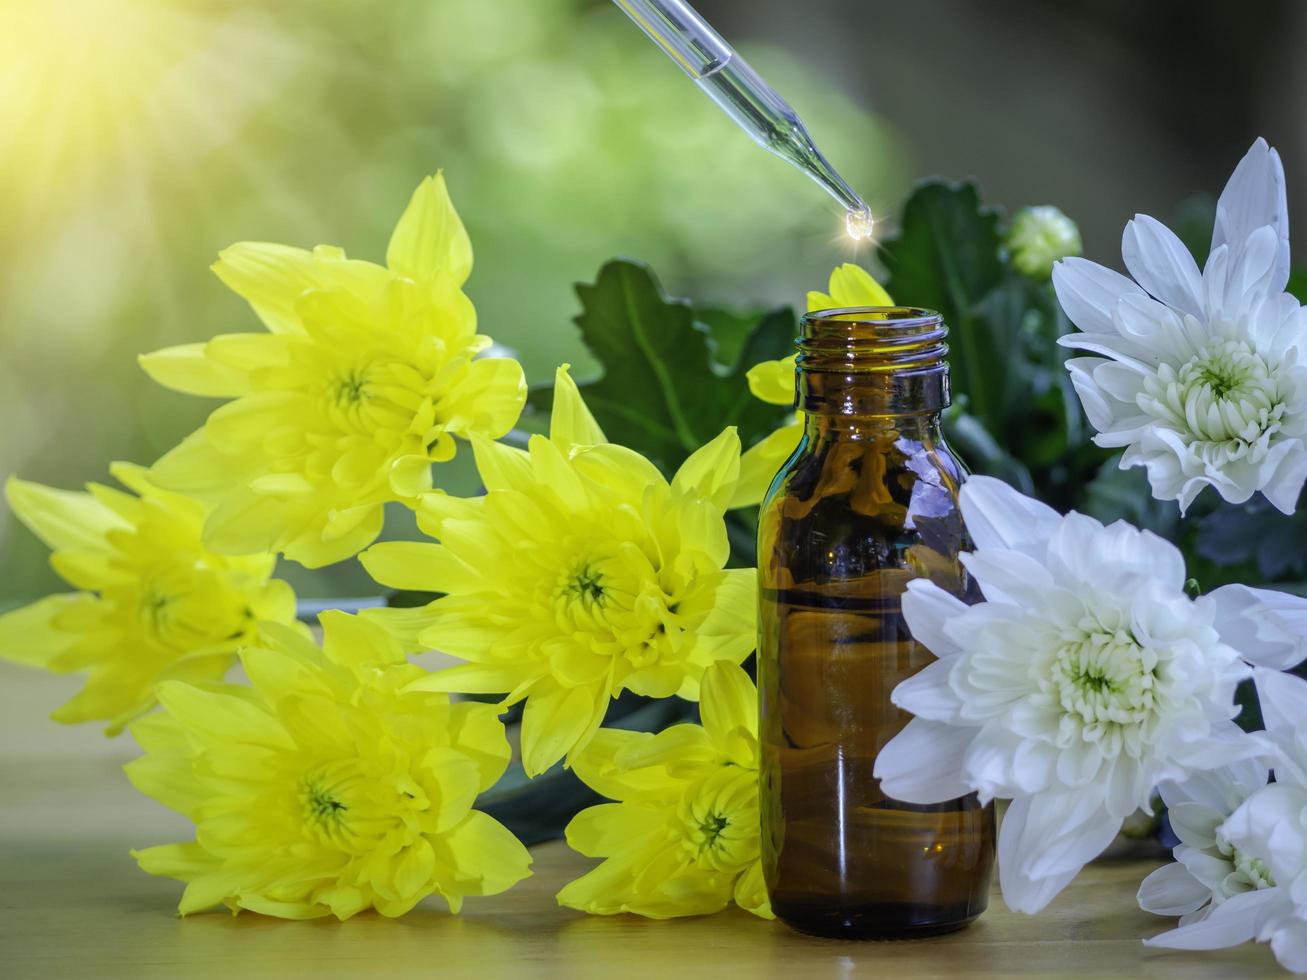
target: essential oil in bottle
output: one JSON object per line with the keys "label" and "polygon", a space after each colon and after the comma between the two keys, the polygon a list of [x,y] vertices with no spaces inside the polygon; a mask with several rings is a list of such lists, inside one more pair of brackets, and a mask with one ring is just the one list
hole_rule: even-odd
{"label": "essential oil in bottle", "polygon": [[968,602],[980,598],[958,556],[969,547],[957,503],[963,469],[940,436],[940,413],[948,404],[946,329],[937,313],[912,308],[871,308],[807,314],[802,320],[797,374],[798,406],[806,414],[803,441],[775,479],[761,510],[758,547],[760,598],[759,664],[763,864],[773,910],[785,923],[804,932],[848,938],[914,937],[952,931],[974,920],[986,907],[994,855],[994,815],[973,796],[927,807],[887,798],[872,773],[876,755],[910,718],[889,700],[895,686],[935,659],[914,640],[902,616],[901,599],[909,580],[925,577]]}

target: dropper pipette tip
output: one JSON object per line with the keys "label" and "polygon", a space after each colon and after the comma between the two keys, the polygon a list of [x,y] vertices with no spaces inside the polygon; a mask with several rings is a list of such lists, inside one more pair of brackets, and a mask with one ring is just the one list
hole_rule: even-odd
{"label": "dropper pipette tip", "polygon": [[847,210],[845,223],[848,236],[856,242],[870,239],[874,232],[875,223],[869,208],[864,203],[861,208]]}

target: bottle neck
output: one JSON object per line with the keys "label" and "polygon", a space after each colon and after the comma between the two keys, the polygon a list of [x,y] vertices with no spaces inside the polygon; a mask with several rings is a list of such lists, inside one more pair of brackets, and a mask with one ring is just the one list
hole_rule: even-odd
{"label": "bottle neck", "polygon": [[870,416],[805,414],[804,419],[805,438],[811,447],[834,441],[855,442],[892,442],[905,439],[929,448],[942,443],[941,419],[940,412],[905,415],[882,415]]}
{"label": "bottle neck", "polygon": [[813,312],[802,318],[797,361],[797,407],[811,417],[860,419],[859,430],[879,424],[872,420],[885,420],[884,425],[898,425],[911,418],[933,419],[950,403],[946,337],[947,329],[938,313],[914,308],[879,307]]}

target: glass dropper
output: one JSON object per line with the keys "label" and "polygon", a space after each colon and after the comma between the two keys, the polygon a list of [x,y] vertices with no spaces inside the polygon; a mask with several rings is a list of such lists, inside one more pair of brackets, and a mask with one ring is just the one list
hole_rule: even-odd
{"label": "glass dropper", "polygon": [[680,0],[614,0],[617,6],[706,92],[756,143],[795,166],[824,188],[846,210],[846,228],[853,239],[870,238],[874,224],[869,208],[822,155],[796,113],[694,9]]}

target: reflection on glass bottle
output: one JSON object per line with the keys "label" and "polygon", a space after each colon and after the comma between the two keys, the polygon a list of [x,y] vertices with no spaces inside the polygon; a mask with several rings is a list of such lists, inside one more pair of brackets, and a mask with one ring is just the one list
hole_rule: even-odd
{"label": "reflection on glass bottle", "polygon": [[993,861],[993,811],[970,797],[932,806],[912,805],[885,798],[872,774],[877,753],[909,720],[889,699],[893,688],[935,658],[913,640],[901,613],[901,597],[910,579],[927,578],[969,602],[980,598],[958,557],[968,547],[956,496],[964,472],[940,436],[939,413],[948,403],[945,329],[938,314],[909,308],[876,308],[807,314],[799,341],[798,402],[806,417],[804,440],[777,476],[762,507],[759,535],[760,618],[759,679],[761,705],[763,857],[772,906],[778,917],[802,931],[849,937],[921,936],[960,928],[984,911]]}

